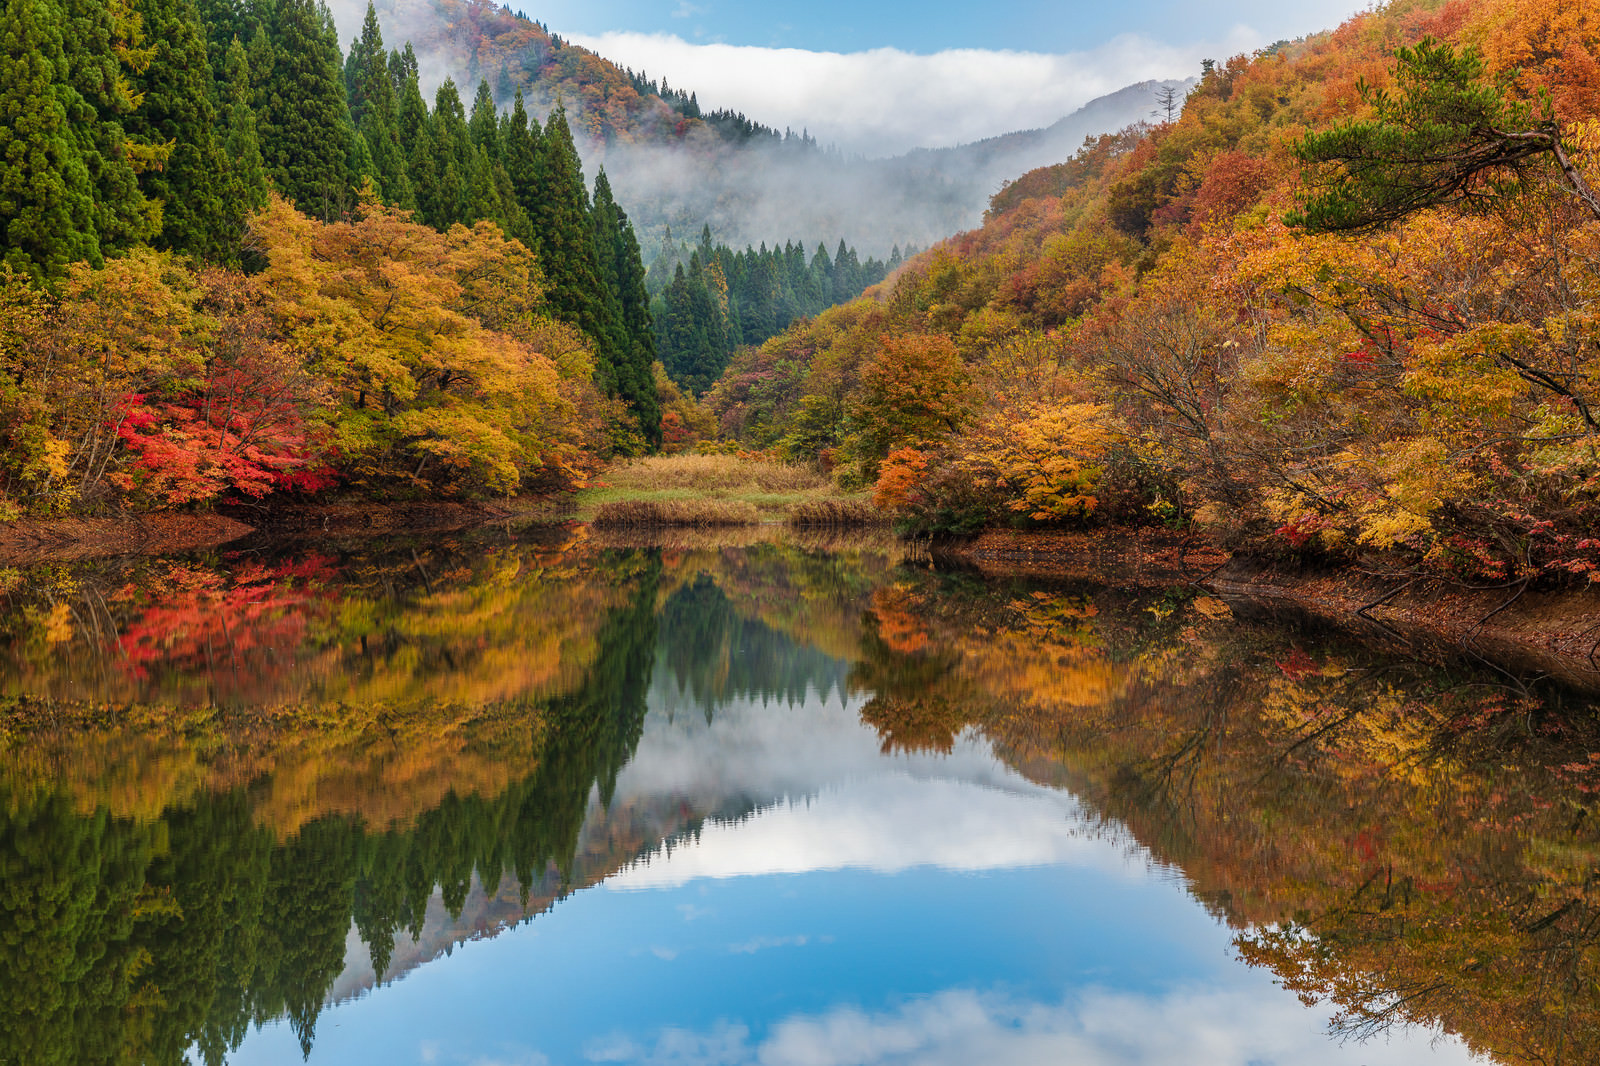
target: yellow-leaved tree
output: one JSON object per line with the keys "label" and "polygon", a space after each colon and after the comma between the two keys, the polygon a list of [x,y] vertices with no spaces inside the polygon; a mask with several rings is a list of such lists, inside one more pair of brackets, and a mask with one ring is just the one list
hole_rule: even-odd
{"label": "yellow-leaved tree", "polygon": [[592,358],[577,337],[541,315],[540,278],[532,254],[488,222],[439,233],[368,197],[350,222],[322,223],[307,218],[278,198],[253,222],[252,235],[270,265],[258,278],[276,326],[300,351],[314,375],[331,385],[329,400],[319,415],[345,478],[370,490],[440,492],[467,495],[509,494],[530,483],[576,481],[587,472],[586,405],[592,409]]}

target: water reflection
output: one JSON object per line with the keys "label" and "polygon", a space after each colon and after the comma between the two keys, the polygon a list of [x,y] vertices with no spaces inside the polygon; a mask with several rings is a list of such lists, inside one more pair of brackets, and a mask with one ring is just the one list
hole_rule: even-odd
{"label": "water reflection", "polygon": [[[1467,672],[1405,664],[1372,651],[1232,619],[1222,603],[1184,591],[1137,594],[1058,582],[996,582],[902,566],[872,544],[831,552],[784,543],[602,550],[571,530],[301,556],[259,549],[180,560],[122,561],[9,575],[0,605],[0,1062],[332,1061],[1037,1062],[1463,1061],[1469,1050],[1510,1061],[1596,1061],[1596,833],[1588,812],[1600,783],[1600,742],[1587,707]],[[1393,1034],[1399,1043],[1345,1047],[1318,1032],[1331,1012],[1342,1032]],[[1272,980],[1327,1008],[1309,1013]]]}

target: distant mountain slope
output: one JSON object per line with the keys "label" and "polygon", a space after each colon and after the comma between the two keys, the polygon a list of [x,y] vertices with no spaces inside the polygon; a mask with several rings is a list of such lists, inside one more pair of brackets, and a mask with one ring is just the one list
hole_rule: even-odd
{"label": "distant mountain slope", "polygon": [[[1048,128],[1015,132],[952,148],[920,150],[886,160],[847,158],[805,137],[783,134],[739,113],[702,111],[690,85],[672,89],[564,40],[543,25],[490,0],[377,0],[375,7],[388,41],[413,43],[425,85],[453,78],[467,95],[481,78],[503,108],[520,88],[537,116],[561,103],[566,107],[589,177],[604,165],[619,202],[633,219],[648,259],[669,226],[683,236],[709,223],[716,240],[737,247],[799,239],[811,247],[845,238],[864,254],[887,257],[894,244],[923,246],[978,224],[990,197],[1006,182],[1036,167],[1066,160],[1086,138],[1152,118],[1163,86],[1185,93],[1193,81],[1140,82],[1093,101]],[[341,0],[335,11],[342,27],[358,26],[365,0]]]}
{"label": "distant mountain slope", "polygon": [[1032,170],[1071,159],[1083,146],[1085,139],[1158,117],[1160,93],[1172,88],[1178,108],[1198,79],[1139,82],[1095,99],[1046,128],[1012,132],[951,148],[915,150],[891,161],[909,169],[920,168],[977,186],[982,196],[979,212],[999,187]]}

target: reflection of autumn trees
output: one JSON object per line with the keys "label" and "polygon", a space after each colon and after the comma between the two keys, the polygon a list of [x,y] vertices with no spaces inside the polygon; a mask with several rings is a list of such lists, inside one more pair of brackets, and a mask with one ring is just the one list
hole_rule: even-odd
{"label": "reflection of autumn trees", "polygon": [[1578,1063],[1600,1059],[1600,878],[1600,835],[1590,810],[1600,782],[1600,734],[1582,700],[1508,687],[1504,678],[1398,662],[1373,653],[1227,622],[1220,603],[1178,595],[1154,602],[1104,589],[988,589],[952,576],[905,575],[875,596],[855,682],[876,694],[862,713],[892,748],[947,750],[962,729],[979,729],[1024,773],[1071,786],[1093,810],[1127,825],[1159,861],[1181,865],[1196,896],[1240,931],[1239,950],[1308,1000],[1334,1006],[1338,1031],[1364,1037],[1391,1025],[1424,1024],[1459,1033],[1475,1050],[1510,1061]]}
{"label": "reflection of autumn trees", "polygon": [[638,556],[587,552],[574,545],[537,543],[484,552],[446,541],[430,547],[348,558],[228,559],[100,565],[50,571],[12,589],[0,618],[4,652],[0,708],[11,736],[8,778],[72,780],[89,806],[108,802],[119,812],[153,815],[194,792],[269,780],[257,810],[284,833],[326,811],[359,812],[382,823],[454,791],[497,790],[509,779],[508,755],[536,753],[545,724],[542,704],[582,685],[600,650],[600,626],[649,572]]}
{"label": "reflection of autumn trees", "polygon": [[328,987],[344,966],[345,936],[353,920],[383,974],[398,930],[418,930],[436,885],[452,913],[459,913],[474,873],[492,886],[508,873],[526,892],[559,893],[572,880],[581,827],[594,789],[607,797],[639,737],[654,656],[657,564],[645,553],[618,562],[628,576],[616,601],[595,620],[592,659],[567,691],[514,709],[539,723],[534,742],[519,753],[500,751],[507,783],[492,791],[448,792],[428,805],[413,802],[407,821],[384,826],[338,810],[310,814],[281,839],[253,808],[274,802],[270,777],[243,788],[186,795],[149,818],[118,817],[46,785],[0,786],[0,967],[9,977],[0,984],[0,1061],[38,1063],[182,1062],[193,1045],[207,1063],[218,1063],[253,1024],[286,1016],[303,1046],[309,1049]]}
{"label": "reflection of autumn trees", "polygon": [[[6,778],[0,781],[0,969],[36,978],[0,992],[0,1011],[24,1021],[0,1032],[0,1061],[87,1063],[120,1061],[181,1062],[192,1046],[204,1062],[219,1063],[255,1023],[284,1017],[308,1049],[329,987],[344,965],[345,936],[353,922],[380,976],[389,971],[398,933],[419,934],[434,893],[458,916],[476,879],[491,894],[511,882],[535,908],[655,847],[702,816],[675,800],[668,815],[648,809],[609,810],[601,832],[585,830],[592,794],[606,804],[639,739],[652,678],[661,663],[707,693],[791,694],[842,683],[842,666],[786,635],[819,618],[830,645],[848,639],[828,626],[857,627],[873,566],[783,546],[742,553],[594,552],[574,544],[538,543],[484,550],[460,544],[298,561],[229,560],[64,570],[7,604]],[[113,702],[30,694],[28,685],[65,686],[86,664],[109,692],[174,694],[193,703]],[[224,615],[242,681],[208,704]],[[491,674],[529,652],[560,658],[490,685]],[[90,592],[102,626],[76,624]],[[52,622],[56,603],[69,604],[67,623]]]}

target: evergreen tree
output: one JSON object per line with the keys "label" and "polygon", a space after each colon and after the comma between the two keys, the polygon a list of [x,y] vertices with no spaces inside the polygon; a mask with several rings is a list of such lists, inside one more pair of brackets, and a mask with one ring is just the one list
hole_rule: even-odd
{"label": "evergreen tree", "polygon": [[578,327],[595,341],[598,355],[596,378],[606,395],[619,395],[618,365],[629,362],[620,324],[602,284],[586,188],[563,108],[550,115],[539,144],[536,160],[534,198],[528,209],[537,253],[546,281],[546,298],[557,317]]}
{"label": "evergreen tree", "polygon": [[468,125],[472,143],[479,151],[483,152],[491,164],[501,164],[503,160],[496,106],[487,81],[480,79]]}
{"label": "evergreen tree", "polygon": [[231,195],[247,210],[258,209],[266,204],[268,187],[258,139],[255,111],[250,102],[250,72],[244,46],[236,36],[230,43],[224,57],[223,104],[219,125],[219,136],[231,178]]}
{"label": "evergreen tree", "polygon": [[277,51],[272,39],[272,11],[268,0],[261,0],[261,4],[255,10],[255,20],[247,23],[251,29],[248,35],[241,35],[240,39],[246,41],[246,53],[250,78],[250,102],[258,114],[258,132],[260,125],[260,116],[267,106],[267,100],[277,63]]}
{"label": "evergreen tree", "polygon": [[391,52],[389,58],[389,74],[397,108],[397,135],[402,149],[409,153],[428,118],[427,106],[420,90],[418,64],[412,46],[408,41],[403,51]]}
{"label": "evergreen tree", "polygon": [[468,125],[469,135],[476,155],[474,181],[476,185],[488,185],[493,191],[483,194],[486,203],[492,202],[495,214],[486,216],[498,222],[506,233],[525,242],[531,242],[531,228],[526,214],[519,204],[514,184],[505,165],[505,147],[501,133],[502,123],[487,81],[480,81]]}
{"label": "evergreen tree", "polygon": [[399,100],[390,74],[389,61],[374,8],[369,0],[361,34],[353,44],[345,65],[345,82],[351,118],[357,133],[365,142],[372,175],[384,201],[402,206],[410,206],[413,200],[406,162],[399,134]]}
{"label": "evergreen tree", "polygon": [[[541,131],[537,120],[531,119],[527,114],[521,89],[516,92],[512,109],[503,127],[501,139],[503,161],[515,200],[525,216],[531,217],[537,200],[537,161]],[[532,241],[531,229],[527,236]]]}
{"label": "evergreen tree", "polygon": [[637,240],[627,215],[615,201],[603,168],[597,175],[592,213],[595,244],[606,290],[614,302],[613,313],[620,323],[624,345],[617,353],[615,377],[617,391],[638,418],[643,435],[653,449],[661,445],[660,408],[653,373],[657,353],[644,270]]}
{"label": "evergreen tree", "polygon": [[0,234],[5,240],[5,263],[40,280],[60,277],[68,263],[77,260],[98,261],[98,243],[94,222],[93,189],[88,169],[68,125],[85,110],[75,94],[55,77],[64,64],[60,12],[50,0],[7,0],[0,12]]}
{"label": "evergreen tree", "polygon": [[461,181],[459,173],[451,164],[449,153],[440,151],[436,142],[436,126],[430,115],[418,129],[411,142],[408,163],[408,170],[418,218],[426,224],[438,228],[446,228],[453,220]]}
{"label": "evergreen tree", "polygon": [[258,129],[265,163],[279,191],[307,214],[327,219],[341,216],[354,203],[354,188],[350,171],[353,131],[349,122],[337,35],[327,6],[308,0],[278,0],[273,27],[273,66],[266,82]]}
{"label": "evergreen tree", "polygon": [[854,250],[847,247],[842,237],[834,257],[830,304],[835,305],[845,303],[861,292],[863,287],[859,282],[859,266]]}
{"label": "evergreen tree", "polygon": [[430,191],[430,204],[419,203],[429,224],[443,230],[456,223],[471,225],[481,220],[493,220],[505,224],[505,214],[487,157],[474,145],[459,94],[453,80],[447,78],[436,95],[435,107],[430,120],[431,148],[438,182]]}
{"label": "evergreen tree", "polygon": [[237,264],[243,228],[243,209],[236,189],[230,188],[228,163],[217,141],[213,103],[215,88],[194,0],[138,0],[137,7],[153,46],[149,65],[132,79],[132,89],[142,97],[141,106],[126,119],[127,134],[145,142],[170,145],[171,151],[163,166],[143,172],[139,183],[147,198],[162,205],[162,229],[156,240],[158,246],[183,252],[202,262]]}
{"label": "evergreen tree", "polygon": [[680,264],[662,300],[662,313],[658,321],[658,337],[663,365],[672,381],[698,395],[708,390],[726,367],[728,356],[720,315],[700,273],[697,252],[691,259],[690,269],[686,272]]}
{"label": "evergreen tree", "polygon": [[150,57],[137,15],[130,4],[109,5],[103,0],[58,0],[61,18],[63,67],[72,97],[67,103],[68,129],[87,168],[94,191],[94,225],[99,252],[111,254],[152,238],[160,228],[160,206],[151,203],[139,189],[137,173],[161,165],[166,155],[165,146],[127,138],[123,123],[139,104],[127,79],[143,70]]}

